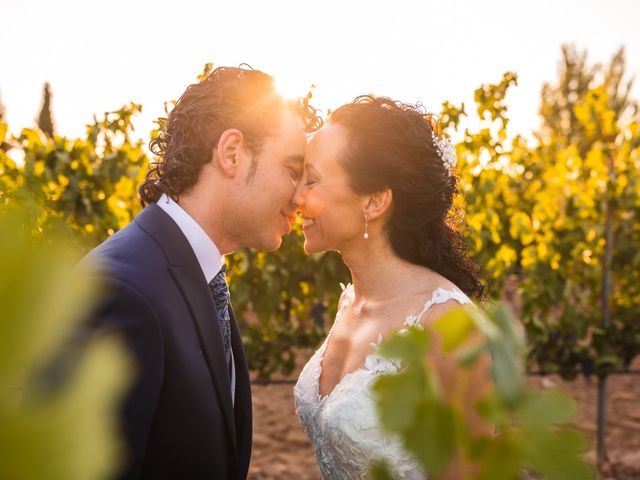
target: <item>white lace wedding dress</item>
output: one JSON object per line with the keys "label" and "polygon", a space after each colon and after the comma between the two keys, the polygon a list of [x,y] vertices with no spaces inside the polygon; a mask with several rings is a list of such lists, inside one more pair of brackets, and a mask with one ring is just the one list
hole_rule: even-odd
{"label": "white lace wedding dress", "polygon": [[[367,356],[363,367],[347,374],[327,396],[321,396],[319,390],[322,361],[331,333],[330,331],[324,342],[305,366],[294,388],[296,411],[315,449],[322,480],[366,479],[370,462],[377,459],[385,459],[397,478],[408,479],[426,479],[426,475],[401,446],[399,439],[382,433],[379,425],[377,413],[370,389],[372,383],[380,374],[396,373],[401,366],[396,362],[379,356],[376,352],[377,344],[372,344],[372,352]],[[472,303],[462,292],[438,288],[418,315],[407,317],[403,325],[420,325],[420,319],[431,306],[453,299],[462,304]],[[345,286],[340,310],[336,316],[336,322],[340,321],[341,312],[353,298],[353,286]],[[378,345],[383,339],[378,335]]]}

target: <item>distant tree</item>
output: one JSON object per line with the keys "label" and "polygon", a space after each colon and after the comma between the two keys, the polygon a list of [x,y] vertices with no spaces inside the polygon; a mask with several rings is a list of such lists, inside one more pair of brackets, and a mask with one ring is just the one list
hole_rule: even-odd
{"label": "distant tree", "polygon": [[37,121],[38,128],[44,132],[48,137],[53,138],[55,129],[53,117],[51,109],[51,100],[52,96],[50,84],[47,81],[44,85],[43,94],[43,102]]}
{"label": "distant tree", "polygon": [[580,154],[585,155],[596,141],[601,139],[597,136],[603,132],[590,131],[585,122],[578,118],[579,106],[584,103],[588,95],[597,85],[606,97],[606,106],[614,115],[616,119],[629,120],[638,110],[638,103],[630,98],[634,78],[624,78],[626,64],[624,47],[620,48],[607,66],[597,64],[590,66],[587,61],[587,50],[580,51],[573,45],[562,45],[562,58],[559,64],[559,77],[556,84],[545,83],[542,90],[540,112],[542,119],[542,127],[538,135],[544,143],[550,143],[551,138],[557,142],[555,148],[562,149],[570,145],[576,145]]}
{"label": "distant tree", "polygon": [[[464,216],[473,257],[488,273],[494,297],[500,297],[506,279],[512,275],[518,284],[519,316],[527,330],[530,368],[564,372],[568,379],[578,374],[605,376],[611,371],[627,368],[640,352],[640,301],[640,215],[638,159],[640,154],[640,119],[637,99],[631,93],[633,77],[626,72],[624,50],[620,49],[610,60],[599,65],[588,63],[586,53],[573,46],[563,46],[558,78],[543,87],[540,106],[541,126],[535,133],[538,145],[530,146],[522,136],[509,138],[504,127],[508,122],[505,95],[516,77],[506,73],[499,84],[484,85],[476,91],[477,114],[487,122],[475,131],[467,128],[463,142],[456,146],[460,161],[457,167],[465,202]],[[446,104],[442,119],[454,127],[462,109]]]}

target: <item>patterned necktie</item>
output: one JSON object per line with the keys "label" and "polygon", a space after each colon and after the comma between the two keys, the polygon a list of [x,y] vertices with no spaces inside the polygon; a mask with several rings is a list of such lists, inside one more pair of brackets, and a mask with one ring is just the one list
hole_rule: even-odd
{"label": "patterned necktie", "polygon": [[225,274],[226,269],[224,263],[221,269],[212,280],[209,284],[210,291],[211,291],[218,315],[219,321],[219,326],[223,342],[224,350],[228,368],[230,368],[231,362],[231,340],[229,308],[230,304],[230,297]]}

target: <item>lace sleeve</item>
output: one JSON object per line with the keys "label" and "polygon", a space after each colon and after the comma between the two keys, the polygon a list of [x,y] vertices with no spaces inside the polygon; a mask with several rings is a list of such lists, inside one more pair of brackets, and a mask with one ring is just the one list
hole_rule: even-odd
{"label": "lace sleeve", "polygon": [[345,286],[344,284],[340,283],[340,286],[342,290],[342,293],[338,302],[338,306],[336,315],[334,323],[339,320],[344,309],[349,306],[353,299],[354,292],[353,289],[353,285],[350,283]]}
{"label": "lace sleeve", "polygon": [[412,326],[420,325],[424,316],[431,307],[438,304],[443,304],[451,300],[455,301],[462,305],[473,304],[469,297],[460,291],[452,290],[448,290],[441,288],[437,288],[433,293],[431,298],[426,302],[421,312],[417,315],[411,315],[406,318],[405,325]]}

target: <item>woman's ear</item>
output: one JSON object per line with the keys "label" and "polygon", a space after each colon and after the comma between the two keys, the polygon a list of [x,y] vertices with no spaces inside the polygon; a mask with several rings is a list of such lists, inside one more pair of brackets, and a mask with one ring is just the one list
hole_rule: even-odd
{"label": "woman's ear", "polygon": [[228,129],[222,133],[216,147],[213,149],[212,160],[215,166],[216,164],[224,174],[230,177],[235,177],[239,169],[241,152],[244,144],[243,139],[243,135],[241,131],[236,129]]}
{"label": "woman's ear", "polygon": [[366,196],[364,211],[370,221],[383,216],[386,212],[390,210],[393,198],[392,191],[389,187]]}

